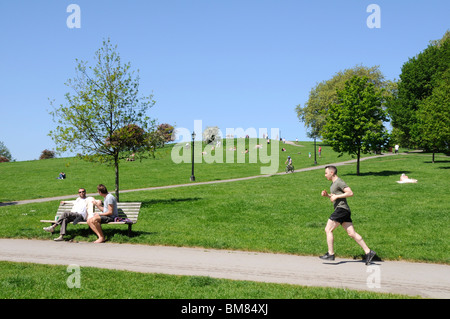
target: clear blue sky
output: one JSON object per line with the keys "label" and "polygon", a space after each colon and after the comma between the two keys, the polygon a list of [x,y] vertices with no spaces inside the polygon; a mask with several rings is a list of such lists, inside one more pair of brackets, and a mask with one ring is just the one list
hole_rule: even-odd
{"label": "clear blue sky", "polygon": [[[48,112],[51,108],[49,99],[55,100],[57,104],[65,103],[64,94],[71,90],[63,84],[75,75],[76,58],[92,63],[95,51],[101,47],[102,40],[109,37],[117,45],[123,61],[131,61],[132,69],[140,69],[140,89],[143,94],[153,93],[156,104],[150,115],[160,123],[168,123],[193,131],[195,120],[201,120],[204,128],[217,125],[225,133],[225,128],[268,128],[279,128],[282,136],[289,140],[307,140],[305,126],[299,122],[294,110],[297,104],[304,105],[311,89],[319,82],[330,79],[336,72],[361,64],[368,67],[378,65],[387,79],[398,79],[403,63],[425,49],[431,40],[440,39],[449,27],[450,1],[445,0],[156,0],[107,1],[103,0],[69,0],[9,1],[1,0],[0,5],[1,76],[0,81],[0,137],[17,161],[37,159],[43,149],[54,149],[55,145],[47,134],[55,126]],[[65,22],[71,13],[65,11],[72,2],[81,8],[81,27],[70,29]],[[370,14],[366,9],[372,3],[380,6],[381,28],[368,28],[366,21]]]}

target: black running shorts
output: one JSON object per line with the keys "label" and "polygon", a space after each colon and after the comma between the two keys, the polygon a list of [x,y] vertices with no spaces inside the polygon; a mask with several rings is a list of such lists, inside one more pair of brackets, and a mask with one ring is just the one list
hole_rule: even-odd
{"label": "black running shorts", "polygon": [[341,208],[337,207],[335,210],[331,215],[329,219],[340,223],[341,224],[345,222],[352,222],[351,216],[351,212],[348,210]]}

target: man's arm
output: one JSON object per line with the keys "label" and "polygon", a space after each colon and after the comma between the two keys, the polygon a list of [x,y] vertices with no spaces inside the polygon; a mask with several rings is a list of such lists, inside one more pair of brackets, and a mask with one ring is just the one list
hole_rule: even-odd
{"label": "man's arm", "polygon": [[337,199],[341,199],[354,196],[353,195],[353,193],[350,187],[347,187],[343,189],[344,193],[339,195],[334,194],[330,194],[329,197],[332,202],[333,202]]}
{"label": "man's arm", "polygon": [[109,216],[113,215],[113,206],[112,204],[108,204],[108,210],[107,212],[102,214],[104,216]]}
{"label": "man's arm", "polygon": [[94,202],[94,203],[100,211],[99,213],[96,213],[100,216],[111,216],[113,213],[113,206],[112,204],[108,204],[108,208],[107,212],[104,212],[104,206],[102,206]]}

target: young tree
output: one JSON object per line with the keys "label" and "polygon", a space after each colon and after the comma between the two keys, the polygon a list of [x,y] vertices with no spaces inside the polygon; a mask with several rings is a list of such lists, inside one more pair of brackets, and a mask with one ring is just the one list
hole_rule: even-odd
{"label": "young tree", "polygon": [[359,77],[355,76],[347,81],[343,90],[337,90],[338,102],[329,104],[327,122],[324,126],[323,131],[323,136],[328,143],[332,146],[333,150],[342,154],[346,152],[357,156],[357,175],[360,175],[360,159],[361,153],[368,153],[368,152],[381,149],[388,142],[388,134],[383,124],[387,119],[386,113],[382,107],[382,92],[376,89],[373,83],[371,83],[367,77]]}
{"label": "young tree", "polygon": [[95,53],[96,65],[88,67],[86,62],[77,60],[76,77],[67,81],[66,85],[73,90],[73,94],[66,93],[65,98],[67,103],[55,108],[51,113],[58,126],[49,134],[56,143],[58,152],[78,151],[82,158],[93,161],[105,162],[114,165],[115,171],[115,195],[119,201],[119,161],[128,157],[131,152],[138,152],[155,151],[151,146],[151,133],[154,129],[155,125],[147,115],[148,111],[155,103],[152,99],[152,95],[145,97],[139,97],[139,76],[130,70],[130,63],[122,64],[121,59],[117,51],[117,46],[112,46],[109,39],[102,42],[103,46]]}
{"label": "young tree", "polygon": [[392,95],[392,91],[395,87],[391,81],[386,81],[378,66],[369,67],[358,65],[352,68],[337,72],[331,79],[321,82],[311,89],[308,100],[302,108],[300,104],[295,109],[298,119],[303,122],[309,131],[309,137],[315,137],[320,138],[322,135],[323,127],[327,121],[328,111],[328,106],[332,103],[337,103],[338,98],[337,91],[344,89],[345,83],[354,76],[364,77],[365,75],[369,80],[377,89],[386,88],[382,93],[386,96]]}

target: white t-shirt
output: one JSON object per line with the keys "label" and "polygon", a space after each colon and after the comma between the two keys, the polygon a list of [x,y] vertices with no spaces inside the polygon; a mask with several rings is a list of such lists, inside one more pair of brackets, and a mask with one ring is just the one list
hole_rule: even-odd
{"label": "white t-shirt", "polygon": [[71,210],[71,212],[75,212],[82,215],[84,218],[85,220],[86,218],[87,213],[86,198],[84,198],[78,197],[74,202],[74,204]]}

